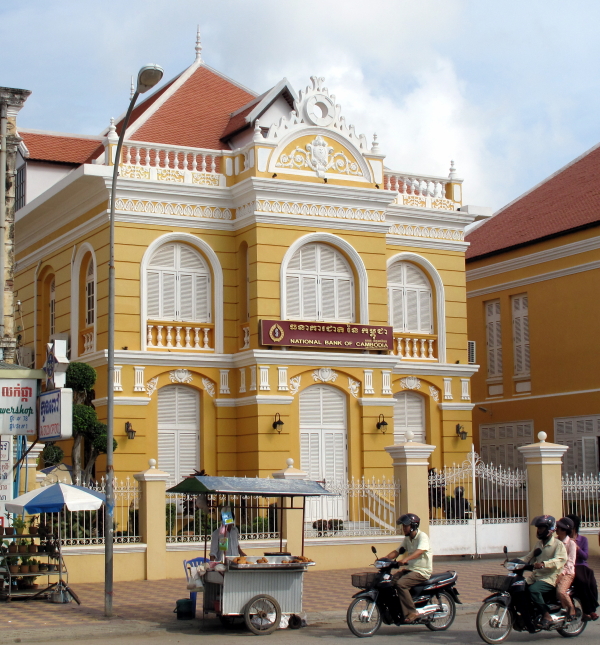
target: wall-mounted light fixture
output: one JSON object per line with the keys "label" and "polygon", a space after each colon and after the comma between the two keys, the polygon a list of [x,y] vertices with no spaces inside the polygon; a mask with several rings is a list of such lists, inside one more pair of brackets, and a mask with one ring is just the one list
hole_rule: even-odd
{"label": "wall-mounted light fixture", "polygon": [[463,426],[457,423],[456,428],[456,433],[460,438],[462,440],[466,440],[468,435]]}
{"label": "wall-mounted light fixture", "polygon": [[275,419],[272,425],[273,429],[277,430],[278,433],[281,433],[284,424],[285,423],[281,420],[279,412],[275,414]]}
{"label": "wall-mounted light fixture", "polygon": [[384,414],[380,414],[376,425],[377,429],[382,431],[382,433],[386,434],[388,424],[385,420]]}
{"label": "wall-mounted light fixture", "polygon": [[135,438],[136,432],[133,428],[132,424],[129,421],[125,423],[125,429],[128,439],[132,440]]}

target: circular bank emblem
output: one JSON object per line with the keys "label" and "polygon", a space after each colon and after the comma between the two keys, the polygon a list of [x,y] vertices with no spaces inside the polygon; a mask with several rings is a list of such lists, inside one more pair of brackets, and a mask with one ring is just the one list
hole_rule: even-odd
{"label": "circular bank emblem", "polygon": [[275,342],[281,342],[284,337],[284,330],[279,324],[275,324],[270,327],[269,334],[270,338]]}

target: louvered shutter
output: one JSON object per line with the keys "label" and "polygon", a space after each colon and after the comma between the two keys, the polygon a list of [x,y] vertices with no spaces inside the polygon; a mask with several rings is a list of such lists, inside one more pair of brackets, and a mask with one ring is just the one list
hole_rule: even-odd
{"label": "louvered shutter", "polygon": [[210,277],[207,275],[195,275],[195,322],[211,322],[211,310]]}
{"label": "louvered shutter", "polygon": [[581,472],[586,475],[598,475],[598,438],[594,436],[592,437],[583,437],[581,440],[582,447],[581,466],[582,464]]}
{"label": "louvered shutter", "polygon": [[488,377],[502,376],[502,352],[501,331],[500,300],[492,301],[486,303],[486,337],[488,365]]}
{"label": "louvered shutter", "polygon": [[418,292],[412,289],[406,289],[406,327],[405,331],[410,332],[419,332],[418,313]]}
{"label": "louvered shutter", "polygon": [[160,318],[164,320],[176,320],[176,273],[163,271],[161,275],[160,295],[161,297]]}
{"label": "louvered shutter", "polygon": [[528,297],[525,295],[521,296],[512,297],[513,322],[514,368],[515,375],[528,375],[530,371],[529,327],[528,322]]}
{"label": "louvered shutter", "polygon": [[320,273],[326,272],[327,273],[335,273],[336,271],[335,261],[337,252],[331,247],[324,245],[318,245],[319,257],[319,267]]}
{"label": "louvered shutter", "polygon": [[195,298],[194,287],[194,275],[179,272],[179,318],[184,321],[195,322],[194,309]]}
{"label": "louvered shutter", "polygon": [[405,433],[409,430],[415,434],[414,441],[421,442],[425,442],[425,427],[424,404],[423,398],[419,395],[411,392],[402,392],[394,395],[394,444],[405,442]]}
{"label": "louvered shutter", "polygon": [[302,317],[301,300],[301,276],[289,275],[286,276],[286,313],[288,318],[293,319],[298,319]]}
{"label": "louvered shutter", "polygon": [[417,267],[409,263],[399,262],[390,266],[388,270],[388,279],[390,319],[395,331],[399,332],[420,333],[428,334],[433,333],[433,318],[432,291],[427,276]]}
{"label": "louvered shutter", "polygon": [[432,333],[432,296],[431,292],[421,291],[419,293],[419,331],[427,334]]}
{"label": "louvered shutter", "polygon": [[337,317],[336,312],[336,287],[334,278],[323,278],[321,280],[321,318],[328,321],[336,320]]}
{"label": "louvered shutter", "polygon": [[336,298],[338,309],[336,317],[336,321],[351,322],[353,319],[353,309],[352,305],[353,301],[353,283],[351,279],[337,279],[337,298]]}
{"label": "louvered shutter", "polygon": [[302,276],[302,297],[301,318],[304,320],[318,320],[317,282],[317,277],[307,276]]}
{"label": "louvered shutter", "polygon": [[159,319],[161,314],[160,301],[160,273],[155,271],[148,271],[147,276],[147,315],[149,319]]}
{"label": "louvered shutter", "polygon": [[177,460],[176,456],[177,448],[177,434],[175,430],[169,430],[159,429],[158,434],[158,468],[163,471],[169,473],[169,477],[167,481],[167,488],[179,482],[176,464]]}
{"label": "louvered shutter", "polygon": [[199,438],[197,431],[189,431],[186,430],[178,432],[178,463],[179,481],[189,475],[193,475],[194,470],[199,470],[199,452],[198,448]]}
{"label": "louvered shutter", "polygon": [[301,470],[307,473],[307,479],[314,481],[319,481],[321,476],[319,467],[320,463],[319,455],[320,439],[319,432],[301,432],[300,436],[301,450]]}

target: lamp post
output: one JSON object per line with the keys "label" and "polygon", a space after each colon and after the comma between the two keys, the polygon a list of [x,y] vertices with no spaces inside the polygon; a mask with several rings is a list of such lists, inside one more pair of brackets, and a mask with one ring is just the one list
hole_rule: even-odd
{"label": "lamp post", "polygon": [[105,544],[105,616],[109,617],[113,616],[113,528],[114,506],[114,466],[113,455],[114,421],[113,417],[114,403],[114,346],[115,324],[115,274],[114,255],[115,209],[116,189],[122,145],[132,111],[139,95],[146,92],[160,82],[164,72],[159,65],[146,65],[139,70],[136,90],[132,97],[126,114],[122,123],[114,160],[111,190],[109,224],[110,231],[109,248],[108,330],[107,411],[106,496],[104,522]]}

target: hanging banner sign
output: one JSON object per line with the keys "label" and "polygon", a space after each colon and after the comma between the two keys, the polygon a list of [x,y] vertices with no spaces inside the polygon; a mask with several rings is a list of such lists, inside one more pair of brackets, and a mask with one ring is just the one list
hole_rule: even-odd
{"label": "hanging banner sign", "polygon": [[51,442],[71,438],[72,436],[72,418],[73,396],[72,390],[67,387],[42,393],[39,397],[39,420],[38,441],[43,442]]}
{"label": "hanging banner sign", "polygon": [[377,326],[352,323],[321,323],[298,321],[291,321],[261,320],[261,344],[269,346],[280,346],[295,347],[303,349],[315,349],[370,350],[389,351],[393,350],[393,328],[388,326]]}
{"label": "hanging banner sign", "polygon": [[0,434],[11,435],[36,435],[36,411],[37,379],[0,379]]}
{"label": "hanging banner sign", "polygon": [[13,500],[12,460],[12,437],[8,436],[0,436],[0,526],[7,526],[7,521],[5,514],[5,502]]}

